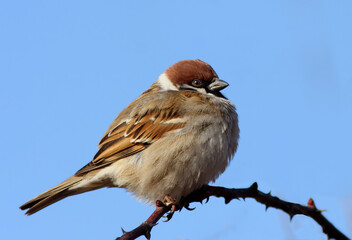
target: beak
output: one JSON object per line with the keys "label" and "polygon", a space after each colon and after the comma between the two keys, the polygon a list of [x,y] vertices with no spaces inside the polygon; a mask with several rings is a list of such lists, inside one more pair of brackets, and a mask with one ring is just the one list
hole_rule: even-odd
{"label": "beak", "polygon": [[209,91],[213,92],[217,92],[227,87],[228,86],[230,85],[226,82],[217,78],[216,77],[212,83],[207,86],[209,87],[207,87]]}

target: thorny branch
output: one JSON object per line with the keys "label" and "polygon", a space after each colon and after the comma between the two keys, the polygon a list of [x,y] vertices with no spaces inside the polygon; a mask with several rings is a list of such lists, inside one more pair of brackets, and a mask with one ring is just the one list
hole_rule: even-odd
{"label": "thorny branch", "polygon": [[[228,204],[232,199],[247,198],[252,198],[265,205],[267,210],[270,207],[280,209],[288,214],[292,220],[294,215],[303,214],[313,219],[321,226],[323,231],[329,239],[344,240],[349,240],[349,238],[342,233],[322,215],[322,210],[317,209],[313,200],[309,198],[307,206],[302,205],[281,200],[277,197],[271,195],[270,193],[266,194],[258,190],[258,186],[256,182],[248,188],[235,189],[235,188],[230,189],[228,188],[205,185],[201,188],[193,192],[183,199],[181,201],[178,210],[180,210],[184,207],[189,210],[189,204],[193,202],[202,202],[205,198],[208,202],[210,196],[221,197],[225,198],[225,204]],[[129,232],[123,231],[123,235],[115,240],[126,240],[135,239],[143,235],[149,240],[151,236],[150,231],[156,225],[159,219],[171,209],[171,206],[166,206],[161,201],[157,201],[156,205],[156,209],[150,217],[138,227]]]}

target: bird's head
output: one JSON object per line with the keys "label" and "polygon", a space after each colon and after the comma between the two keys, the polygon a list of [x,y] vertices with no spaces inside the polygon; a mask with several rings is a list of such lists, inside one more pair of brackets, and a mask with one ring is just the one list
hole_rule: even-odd
{"label": "bird's head", "polygon": [[221,97],[223,97],[220,91],[225,88],[229,85],[226,81],[220,80],[217,74],[211,66],[202,60],[197,59],[195,60],[183,60],[176,63],[167,69],[164,73],[160,75],[157,81],[159,85],[162,90],[187,91],[185,90],[199,92],[205,94],[209,93]]}

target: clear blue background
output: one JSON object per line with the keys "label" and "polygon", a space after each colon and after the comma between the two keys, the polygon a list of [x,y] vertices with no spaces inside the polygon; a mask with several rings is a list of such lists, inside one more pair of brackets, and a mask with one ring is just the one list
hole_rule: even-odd
{"label": "clear blue background", "polygon": [[[115,117],[126,105],[142,93],[170,65],[180,60],[199,58],[211,64],[222,79],[231,84],[223,93],[236,104],[240,118],[241,137],[239,150],[229,168],[215,184],[230,187],[247,187],[255,181],[259,182],[259,188],[287,200],[305,204],[310,196],[314,199],[318,208],[327,209],[324,215],[346,234],[352,237],[352,183],[351,179],[352,159],[351,147],[352,126],[352,1],[305,1],[301,0],[279,1],[163,1],[14,1],[0,2],[0,39],[1,173],[1,239],[113,239],[121,234],[120,227],[130,230],[138,225],[150,215],[154,208],[138,202],[122,189],[104,189],[65,199],[30,217],[24,216],[18,207],[31,198],[64,180],[90,161],[96,150],[97,142]],[[326,239],[319,226],[307,217],[297,215],[290,223],[288,215],[272,208],[265,212],[264,206],[252,200],[234,201],[225,206],[223,199],[212,198],[206,205],[194,204],[196,211],[177,213],[169,223],[160,223],[152,232],[152,239],[257,239]]]}

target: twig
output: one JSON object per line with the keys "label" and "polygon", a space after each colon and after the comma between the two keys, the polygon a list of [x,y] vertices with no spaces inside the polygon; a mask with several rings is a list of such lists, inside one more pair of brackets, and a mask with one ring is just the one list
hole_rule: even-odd
{"label": "twig", "polygon": [[[280,209],[288,214],[289,214],[291,220],[296,214],[303,214],[313,219],[321,226],[323,231],[329,239],[344,240],[349,240],[349,238],[342,233],[322,215],[322,210],[317,209],[313,200],[309,198],[307,206],[302,205],[281,200],[277,197],[271,195],[270,193],[266,194],[258,190],[258,186],[257,183],[253,183],[249,188],[236,189],[232,188],[232,189],[222,187],[210,186],[206,185],[190,194],[181,200],[179,210],[183,207],[189,209],[189,204],[193,202],[201,202],[205,199],[208,200],[210,196],[221,197],[225,198],[225,204],[228,204],[232,199],[247,198],[252,198],[265,205],[267,210],[270,207]],[[118,239],[124,240],[135,239],[140,236],[144,235],[148,240],[151,237],[150,232],[152,228],[162,216],[170,210],[170,206],[164,205],[161,201],[157,201],[157,205],[156,209],[146,222],[142,223],[140,226],[129,232],[122,231],[125,233]]]}
{"label": "twig", "polygon": [[156,225],[157,225],[158,220],[171,209],[171,206],[167,206],[160,201],[158,200],[156,203],[156,208],[155,210],[148,219],[139,226],[131,231],[129,232],[124,231],[124,229],[122,229],[123,235],[120,237],[116,238],[116,240],[126,240],[135,239],[140,236],[144,235],[147,239],[151,239],[151,229]]}

